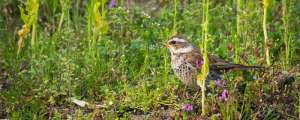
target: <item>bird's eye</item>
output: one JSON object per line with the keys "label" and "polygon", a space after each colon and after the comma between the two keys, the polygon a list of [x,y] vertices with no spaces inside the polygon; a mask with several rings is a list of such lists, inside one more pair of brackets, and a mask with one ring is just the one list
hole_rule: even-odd
{"label": "bird's eye", "polygon": [[170,41],[170,44],[176,44],[176,41]]}

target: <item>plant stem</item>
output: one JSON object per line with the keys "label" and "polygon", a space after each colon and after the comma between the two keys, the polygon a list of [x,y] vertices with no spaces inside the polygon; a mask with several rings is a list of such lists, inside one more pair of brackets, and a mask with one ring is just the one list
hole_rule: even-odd
{"label": "plant stem", "polygon": [[236,25],[236,37],[233,39],[235,40],[234,45],[235,49],[234,47],[234,62],[237,63],[238,61],[239,52],[240,40],[239,42],[240,38],[240,0],[237,0],[237,7],[236,5],[237,9],[236,7],[237,12]]}
{"label": "plant stem", "polygon": [[34,17],[30,19],[33,19],[32,26],[32,35],[31,42],[31,46],[34,47],[36,39],[36,27],[38,18],[39,4],[39,0],[34,0],[32,3],[34,4],[32,5],[33,7],[30,12],[32,13],[32,16],[30,17]]}
{"label": "plant stem", "polygon": [[176,24],[177,10],[177,0],[174,0],[174,9],[173,22],[173,34],[172,32],[173,35],[177,33],[177,24],[176,26],[177,22]]}
{"label": "plant stem", "polygon": [[204,0],[202,1],[203,7],[203,21],[202,38],[205,38],[203,39],[202,40],[201,51],[203,56],[204,64],[202,66],[200,77],[196,78],[199,80],[197,81],[201,81],[200,85],[202,94],[201,102],[202,106],[202,111],[201,115],[204,116],[205,116],[206,113],[205,108],[205,99],[206,84],[205,86],[207,76],[209,73],[209,66],[207,49],[208,39],[208,25],[209,21],[208,17],[209,15],[208,11],[209,5],[209,0]]}
{"label": "plant stem", "polygon": [[283,16],[282,21],[283,19],[284,31],[284,35],[283,37],[285,45],[285,56],[284,63],[284,67],[286,70],[289,64],[289,60],[290,62],[289,58],[290,54],[289,56],[290,51],[289,47],[291,45],[289,45],[290,43],[288,34],[289,34],[288,18],[287,5],[287,0],[283,0],[282,3],[283,9],[282,7],[283,11],[282,12]]}
{"label": "plant stem", "polygon": [[240,24],[239,26],[240,22],[240,0],[237,0],[237,9],[236,7],[237,13],[237,19],[236,23],[237,35],[239,38],[240,32]]}
{"label": "plant stem", "polygon": [[32,28],[32,35],[31,42],[31,46],[34,48],[36,36],[36,23],[33,23]]}
{"label": "plant stem", "polygon": [[64,16],[64,12],[63,10],[60,18],[59,26],[58,27],[58,31],[62,30],[61,29],[61,28],[63,21]]}
{"label": "plant stem", "polygon": [[264,40],[265,54],[266,60],[268,67],[271,63],[270,60],[269,45],[270,47],[269,43],[270,44],[268,39],[267,28],[266,22],[267,20],[267,14],[268,4],[268,0],[263,0],[263,4],[264,2],[263,6],[264,10],[263,15],[263,26]]}

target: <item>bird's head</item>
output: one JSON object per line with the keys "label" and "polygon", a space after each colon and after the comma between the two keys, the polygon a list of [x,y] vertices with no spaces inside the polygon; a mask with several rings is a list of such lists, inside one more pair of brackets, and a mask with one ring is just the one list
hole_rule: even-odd
{"label": "bird's head", "polygon": [[192,52],[194,48],[194,46],[189,42],[185,39],[181,37],[176,36],[174,37],[173,37],[166,42],[165,44],[166,46],[169,50],[172,55],[175,54],[179,54]]}

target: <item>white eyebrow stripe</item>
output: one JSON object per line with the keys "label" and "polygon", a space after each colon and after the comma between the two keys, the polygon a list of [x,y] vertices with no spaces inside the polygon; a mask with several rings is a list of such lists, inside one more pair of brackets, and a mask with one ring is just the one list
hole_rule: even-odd
{"label": "white eyebrow stripe", "polygon": [[173,38],[174,41],[182,42],[186,42],[186,40],[178,38]]}
{"label": "white eyebrow stripe", "polygon": [[174,53],[177,53],[175,54],[180,53],[186,53],[190,52],[194,49],[193,46],[189,45],[191,46],[189,46],[185,48],[180,48],[176,50],[174,50]]}

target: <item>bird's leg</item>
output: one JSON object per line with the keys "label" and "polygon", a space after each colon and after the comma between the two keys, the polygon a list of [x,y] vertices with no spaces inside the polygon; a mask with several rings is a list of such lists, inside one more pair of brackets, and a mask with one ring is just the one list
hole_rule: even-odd
{"label": "bird's leg", "polygon": [[198,91],[194,94],[193,99],[193,101],[197,99],[198,98],[200,94],[199,95],[199,91]]}
{"label": "bird's leg", "polygon": [[201,94],[199,94],[199,90],[200,91],[202,90],[199,88],[197,88],[196,92],[193,96],[193,100],[197,99],[197,97],[198,99]]}
{"label": "bird's leg", "polygon": [[183,90],[185,98],[188,98],[189,96],[189,92],[187,87],[189,86],[185,85],[184,88],[184,90]]}

